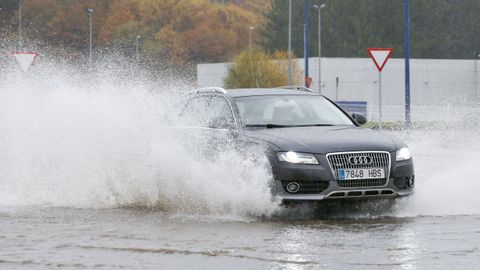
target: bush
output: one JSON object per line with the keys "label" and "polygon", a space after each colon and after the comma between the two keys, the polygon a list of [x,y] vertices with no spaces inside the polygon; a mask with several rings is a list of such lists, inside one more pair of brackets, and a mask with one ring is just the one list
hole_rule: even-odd
{"label": "bush", "polygon": [[[262,88],[276,87],[288,85],[288,76],[287,69],[288,63],[284,59],[287,53],[276,52],[271,56],[257,49],[247,49],[236,57],[233,64],[229,67],[227,76],[225,79],[225,88],[253,88],[257,87]],[[298,70],[295,65],[292,65],[293,82],[298,83],[299,81]]]}

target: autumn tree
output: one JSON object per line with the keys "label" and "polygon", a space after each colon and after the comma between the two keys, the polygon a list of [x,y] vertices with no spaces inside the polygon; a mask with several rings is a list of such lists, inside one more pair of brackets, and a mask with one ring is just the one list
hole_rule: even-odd
{"label": "autumn tree", "polygon": [[97,38],[98,26],[103,24],[108,10],[110,1],[106,0],[71,0],[67,1],[53,0],[22,0],[22,16],[27,38],[46,41],[51,45],[67,46],[74,49],[80,50],[88,48],[88,37],[89,29],[87,11],[88,8],[92,8],[96,11],[93,16],[94,34],[95,41]]}
{"label": "autumn tree", "polygon": [[[260,28],[264,17],[256,13],[263,5],[254,4],[253,0],[241,1],[237,4],[226,1],[192,0],[181,0],[177,1],[167,0],[150,1],[144,0],[119,0],[111,2],[108,16],[98,35],[103,43],[125,48],[129,46],[133,49],[133,42],[138,34],[142,37],[142,52],[150,59],[159,59],[181,65],[186,63],[211,62],[227,61],[248,46],[249,26]],[[253,35],[256,40],[258,35]],[[242,5],[248,6],[249,10]]]}
{"label": "autumn tree", "polygon": [[[291,85],[303,85],[304,83],[304,79],[303,70],[300,68],[295,60],[297,57],[296,55],[292,53],[291,58],[292,58],[291,65]],[[271,54],[272,59],[278,64],[279,68],[281,68],[283,73],[288,75],[288,52],[286,51],[276,51]]]}
{"label": "autumn tree", "polygon": [[[140,52],[151,62],[169,62],[179,66],[191,63],[228,61],[248,46],[249,26],[261,29],[264,22],[263,10],[269,8],[269,1],[243,0],[227,0],[223,1],[205,0],[41,0],[22,0],[24,38],[32,40],[55,51],[65,48],[69,50],[86,53],[88,49],[88,18],[86,10],[92,7],[95,11],[93,18],[93,38],[95,51],[116,51],[131,57],[134,53],[136,37],[141,35]],[[17,32],[18,0],[2,0],[0,4],[2,11],[0,18],[2,33],[11,33],[15,36]],[[260,40],[260,31],[254,31],[253,36],[254,43]]]}
{"label": "autumn tree", "polygon": [[[276,87],[288,85],[287,62],[285,59],[287,53],[275,53],[272,55],[267,54],[257,49],[252,48],[244,51],[235,58],[233,63],[229,68],[227,76],[225,79],[225,87],[230,88],[241,88],[264,87]],[[298,83],[301,75],[299,74],[298,69],[295,64],[293,71],[294,84]]]}

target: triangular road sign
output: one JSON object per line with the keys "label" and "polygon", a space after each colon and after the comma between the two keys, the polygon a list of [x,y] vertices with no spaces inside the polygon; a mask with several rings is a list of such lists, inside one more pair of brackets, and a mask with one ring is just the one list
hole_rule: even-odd
{"label": "triangular road sign", "polygon": [[368,52],[370,56],[373,60],[380,73],[391,55],[393,51],[393,48],[370,48],[369,47]]}
{"label": "triangular road sign", "polygon": [[13,52],[12,54],[16,60],[16,61],[20,67],[23,71],[27,71],[33,63],[38,54],[37,52]]}

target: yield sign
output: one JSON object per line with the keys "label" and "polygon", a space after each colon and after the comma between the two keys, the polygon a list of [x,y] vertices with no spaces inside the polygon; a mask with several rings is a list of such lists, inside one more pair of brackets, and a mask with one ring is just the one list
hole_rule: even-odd
{"label": "yield sign", "polygon": [[370,56],[373,60],[380,73],[391,55],[392,51],[393,53],[393,48],[370,48],[369,47],[368,52]]}
{"label": "yield sign", "polygon": [[31,51],[33,52],[14,52],[12,53],[18,64],[23,71],[27,71],[30,67],[39,53]]}

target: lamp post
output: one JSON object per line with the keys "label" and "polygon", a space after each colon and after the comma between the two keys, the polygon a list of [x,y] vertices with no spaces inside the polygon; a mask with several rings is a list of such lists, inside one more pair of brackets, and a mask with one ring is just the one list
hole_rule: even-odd
{"label": "lamp post", "polygon": [[475,74],[475,90],[474,101],[476,102],[480,101],[480,96],[479,73],[479,66],[480,52],[478,52],[476,57],[475,64],[475,70],[474,68]]}
{"label": "lamp post", "polygon": [[89,20],[89,63],[92,64],[93,56],[92,39],[93,29],[92,22],[92,18],[94,11],[94,9],[90,8],[86,10],[88,11],[87,12]]}
{"label": "lamp post", "polygon": [[292,65],[291,44],[292,24],[292,0],[289,0],[289,9],[288,32],[288,85],[291,85],[292,83]]}
{"label": "lamp post", "polygon": [[135,45],[136,45],[135,50],[135,54],[137,65],[139,62],[139,41],[141,38],[141,36],[139,35],[137,35],[135,41]]}
{"label": "lamp post", "polygon": [[405,41],[404,48],[405,70],[405,124],[409,129],[411,126],[411,109],[410,105],[411,101],[410,96],[410,64],[409,31],[409,0],[404,0],[404,43]]}
{"label": "lamp post", "polygon": [[304,28],[304,52],[305,68],[304,72],[305,82],[305,87],[309,88],[310,87],[309,82],[309,35],[309,17],[308,13],[309,5],[308,0],[305,0],[305,14],[304,21],[305,19]]}
{"label": "lamp post", "polygon": [[314,5],[314,8],[316,8],[318,12],[318,80],[319,94],[321,94],[321,86],[322,88],[321,79],[321,9],[325,7],[327,5],[325,4],[321,4],[320,6],[316,5]]}
{"label": "lamp post", "polygon": [[19,27],[18,32],[19,30],[19,35],[18,42],[19,50],[22,50],[22,7],[21,9],[22,0],[18,0],[18,10],[19,16],[18,14],[19,22]]}
{"label": "lamp post", "polygon": [[252,27],[251,25],[249,28],[249,47],[251,47],[252,39],[252,33],[254,29],[253,25]]}

